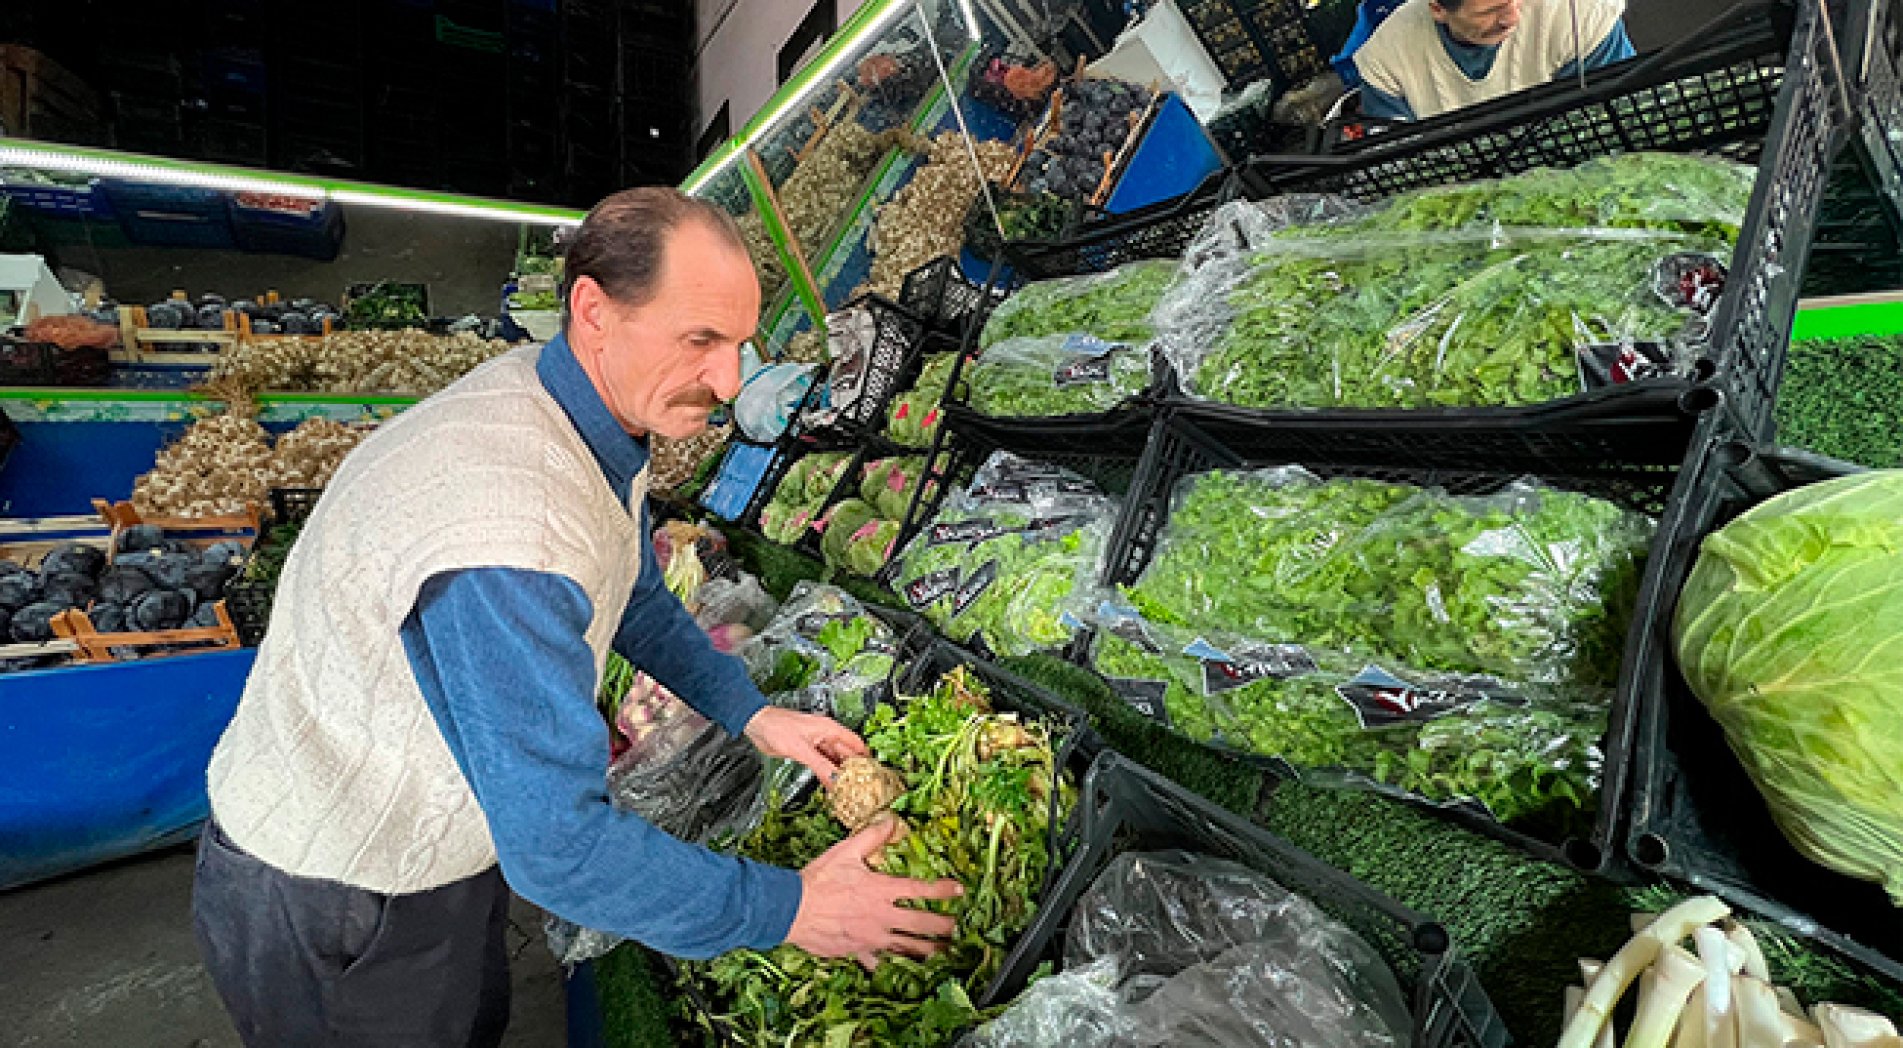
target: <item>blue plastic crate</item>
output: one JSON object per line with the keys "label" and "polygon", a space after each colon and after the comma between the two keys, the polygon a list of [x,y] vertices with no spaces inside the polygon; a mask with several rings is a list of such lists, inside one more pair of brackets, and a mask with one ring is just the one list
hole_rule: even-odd
{"label": "blue plastic crate", "polygon": [[72,187],[0,182],[0,191],[24,211],[65,218],[111,218],[114,214],[110,201],[97,188],[96,182],[83,187]]}
{"label": "blue plastic crate", "polygon": [[235,246],[225,192],[200,188],[106,179],[100,183],[130,241],[139,245],[228,249]]}

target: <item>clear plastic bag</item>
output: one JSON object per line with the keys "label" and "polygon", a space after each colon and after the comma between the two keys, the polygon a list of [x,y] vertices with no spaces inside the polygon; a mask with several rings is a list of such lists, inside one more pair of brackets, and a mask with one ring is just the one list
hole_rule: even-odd
{"label": "clear plastic bag", "polygon": [[1242,864],[1180,851],[1119,854],[1080,898],[1071,916],[1064,971],[1033,986],[1016,1005],[966,1039],[965,1048],[1010,1048],[1062,1044],[1070,1048],[1177,1046],[1301,1048],[1402,1048],[1410,1041],[1411,1015],[1396,977],[1369,944],[1308,901]]}
{"label": "clear plastic bag", "polygon": [[772,622],[738,652],[756,685],[775,703],[826,714],[855,729],[861,725],[889,677],[897,650],[897,641],[888,625],[869,613],[860,601],[836,587],[804,580],[797,585]]}
{"label": "clear plastic bag", "polygon": [[1047,417],[1108,411],[1145,390],[1150,383],[1152,371],[1148,347],[1106,342],[1090,335],[1066,335],[1010,339],[994,344],[969,364],[966,375],[971,409],[996,417]]}
{"label": "clear plastic bag", "polygon": [[779,605],[764,589],[757,577],[744,572],[739,580],[716,578],[704,583],[696,595],[696,622],[705,630],[712,631],[718,627],[738,625],[754,632],[764,629],[771,621]]}
{"label": "clear plastic bag", "polygon": [[847,308],[828,315],[826,320],[830,363],[819,404],[803,413],[802,422],[809,427],[822,428],[832,425],[865,395],[871,381],[880,335],[878,322],[868,308]]}
{"label": "clear plastic bag", "polygon": [[1092,590],[1117,512],[1116,503],[1083,478],[1060,468],[999,452],[986,461],[967,490],[948,500],[936,518],[915,536],[903,554],[893,587],[914,611],[918,611],[957,641],[978,642],[998,655],[1021,655],[1065,645],[1079,624],[1072,613]]}
{"label": "clear plastic bag", "polygon": [[1707,329],[1703,317],[1718,297],[1754,173],[1724,160],[1635,153],[1562,171],[1541,169],[1507,179],[1415,191],[1362,209],[1307,195],[1220,207],[1186,253],[1185,278],[1158,305],[1154,319],[1166,355],[1192,396],[1263,408],[1514,406],[1558,399],[1594,386],[1685,373]]}
{"label": "clear plastic bag", "polygon": [[[919,486],[925,463],[922,456],[903,456],[871,460],[866,463],[860,485],[860,494],[884,518],[895,521],[903,518],[911,503],[913,493]],[[929,500],[935,497],[937,488],[935,481],[928,485],[924,498]]]}
{"label": "clear plastic bag", "polygon": [[826,501],[849,466],[852,456],[848,453],[827,453],[815,452],[804,455],[791,464],[774,491],[767,506],[761,510],[759,523],[762,532],[770,541],[791,546],[807,531],[812,529]]}
{"label": "clear plastic bag", "polygon": [[1610,716],[1605,689],[1512,683],[1489,677],[1422,671],[1379,655],[1163,627],[1107,608],[1092,620],[1099,626],[1092,664],[1114,687],[1155,719],[1200,742],[1285,761],[1310,784],[1375,790],[1446,806],[1465,806],[1496,820],[1570,831],[1593,810],[1604,762],[1600,744]]}
{"label": "clear plastic bag", "polygon": [[[1454,496],[1443,491],[1354,478],[1323,481],[1294,467],[1263,471],[1208,471],[1179,482],[1170,516],[1151,561],[1127,595],[1138,611],[1153,622],[1375,655],[1433,672],[1487,674],[1518,682],[1609,685],[1616,677],[1625,628],[1654,523],[1611,502],[1522,479],[1489,496]],[[1232,565],[1234,570],[1211,573],[1210,564]]]}
{"label": "clear plastic bag", "polygon": [[1108,272],[1034,282],[1015,293],[992,312],[981,334],[980,345],[986,349],[1007,339],[1067,334],[1087,334],[1112,343],[1145,343],[1154,333],[1148,317],[1160,298],[1175,280],[1178,264],[1175,260],[1146,260],[1129,263]]}

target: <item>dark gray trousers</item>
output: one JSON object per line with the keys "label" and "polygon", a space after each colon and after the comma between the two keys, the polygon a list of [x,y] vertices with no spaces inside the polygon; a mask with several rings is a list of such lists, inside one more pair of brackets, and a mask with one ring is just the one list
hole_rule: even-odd
{"label": "dark gray trousers", "polygon": [[331,881],[294,876],[258,860],[233,844],[212,820],[207,822],[197,853],[193,898],[194,930],[207,969],[246,1046],[260,1048],[495,1048],[508,1022],[510,984],[505,938],[509,892],[497,868],[431,891],[388,896]]}

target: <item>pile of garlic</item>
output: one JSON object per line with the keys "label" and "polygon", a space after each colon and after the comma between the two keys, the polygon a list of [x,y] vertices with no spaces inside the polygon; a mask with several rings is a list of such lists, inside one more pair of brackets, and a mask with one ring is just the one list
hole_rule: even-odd
{"label": "pile of garlic", "polygon": [[242,513],[248,505],[263,505],[275,478],[273,451],[267,433],[255,419],[239,414],[219,414],[194,422],[180,439],[159,451],[154,469],[136,479],[132,495],[133,506],[144,516],[201,517]]}
{"label": "pile of garlic", "polygon": [[[963,224],[966,213],[982,188],[960,133],[948,130],[933,140],[927,158],[911,181],[880,209],[870,242],[873,257],[867,289],[896,300],[907,274],[941,256],[957,254],[963,242]],[[1007,178],[1016,153],[1007,142],[975,142],[973,150],[986,180],[998,183]]]}
{"label": "pile of garlic", "polygon": [[[1580,960],[1583,986],[1566,989],[1566,1024],[1558,1048],[1595,1048],[1621,1043],[1628,1048],[1896,1048],[1903,1043],[1889,1019],[1856,1007],[1818,1002],[1807,1013],[1790,989],[1773,985],[1764,953],[1745,924],[1728,919],[1732,911],[1721,901],[1708,895],[1684,901],[1658,916],[1634,915],[1634,936],[1608,961]],[[1617,1039],[1612,1016],[1633,982],[1640,984],[1636,1010],[1623,1040]]]}
{"label": "pile of garlic", "polygon": [[733,432],[731,423],[719,426],[711,426],[695,437],[677,440],[657,435],[652,440],[651,484],[656,491],[672,491],[691,478],[699,465],[706,457],[724,446]]}
{"label": "pile of garlic", "polygon": [[870,133],[854,119],[843,119],[829,128],[812,151],[777,190],[784,217],[795,238],[809,259],[824,248],[824,240],[854,200],[865,180],[889,149],[909,143],[909,136],[894,132]]}
{"label": "pile of garlic", "polygon": [[312,418],[300,423],[295,429],[279,438],[274,453],[275,487],[321,488],[328,484],[348,453],[364,439],[368,429],[321,418]]}
{"label": "pile of garlic", "polygon": [[273,487],[321,487],[328,483],[347,454],[362,440],[368,430],[325,419],[309,419],[281,437],[273,449],[268,432],[253,418],[238,412],[205,417],[190,426],[179,440],[159,451],[154,469],[136,479],[131,500],[142,515],[196,518],[240,514],[250,505],[264,506]]}
{"label": "pile of garlic", "polygon": [[482,363],[508,349],[507,343],[466,332],[442,337],[414,329],[398,331],[343,331],[324,336],[275,337],[243,340],[229,352],[214,370],[213,380],[232,380],[252,390],[426,395],[439,390]]}
{"label": "pile of garlic", "polygon": [[778,253],[767,233],[763,221],[756,212],[750,211],[735,218],[761,284],[763,308],[769,307],[786,281],[785,270]]}

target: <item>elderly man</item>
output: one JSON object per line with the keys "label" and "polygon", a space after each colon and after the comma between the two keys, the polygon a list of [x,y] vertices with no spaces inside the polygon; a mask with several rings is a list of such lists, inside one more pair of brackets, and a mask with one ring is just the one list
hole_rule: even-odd
{"label": "elderly man", "polygon": [[1425,119],[1558,79],[1576,76],[1580,68],[1595,69],[1633,56],[1634,50],[1622,24],[1623,0],[1408,0],[1381,23],[1352,59],[1363,83],[1362,111],[1367,116],[1409,120]]}
{"label": "elderly man", "polygon": [[769,707],[736,659],[717,653],[661,580],[645,518],[649,434],[690,437],[740,384],[739,344],[753,333],[761,293],[739,232],[724,212],[668,189],[633,189],[603,200],[582,224],[566,254],[566,333],[543,347],[508,352],[389,423],[352,453],[318,504],[284,568],[271,624],[236,714],[210,761],[211,820],[200,845],[194,895],[194,926],[212,978],[248,1046],[496,1045],[508,1018],[508,977],[503,935],[509,889],[565,918],[692,959],[789,942],[822,956],[929,955],[954,922],[899,901],[955,897],[957,882],[922,883],[875,874],[864,861],[891,833],[889,822],[861,832],[798,873],[690,846],[611,806],[604,779],[610,740],[594,701],[607,653],[615,650],[761,752],[802,761],[826,781],[864,742],[831,719]]}

